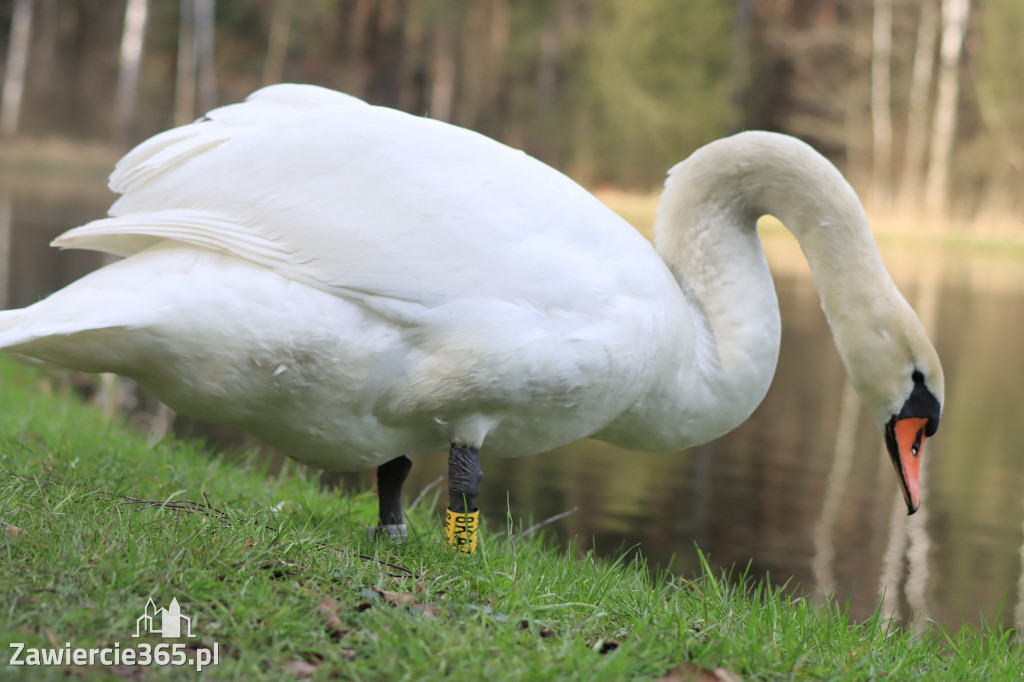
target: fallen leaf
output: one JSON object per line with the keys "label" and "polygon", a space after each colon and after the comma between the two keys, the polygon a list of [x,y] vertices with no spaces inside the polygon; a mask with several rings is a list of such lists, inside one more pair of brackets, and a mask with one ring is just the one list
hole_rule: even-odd
{"label": "fallen leaf", "polygon": [[135,666],[112,666],[106,668],[104,671],[119,679],[136,680],[142,679],[138,670]]}
{"label": "fallen leaf", "polygon": [[21,528],[5,522],[0,522],[0,526],[3,530],[5,532],[12,537],[16,537],[26,532]]}
{"label": "fallen leaf", "polygon": [[297,659],[284,664],[283,671],[297,678],[311,678],[316,671],[319,665],[302,659]]}
{"label": "fallen leaf", "polygon": [[43,631],[46,638],[52,646],[56,648],[60,646],[60,642],[53,631],[53,630],[48,627],[44,627]]}
{"label": "fallen leaf", "polygon": [[415,604],[410,607],[410,610],[415,613],[419,613],[424,616],[429,617],[437,617],[440,613],[440,608],[433,604]]}
{"label": "fallen leaf", "polygon": [[270,571],[270,574],[274,580],[284,580],[300,574],[303,568],[300,564],[288,562],[282,562],[272,563],[268,562],[259,566],[260,569]]}
{"label": "fallen leaf", "polygon": [[387,602],[395,606],[410,606],[416,603],[416,599],[415,594],[406,592],[395,592],[386,590],[376,589],[375,591]]}
{"label": "fallen leaf", "polygon": [[339,618],[335,601],[329,597],[325,597],[320,602],[317,609],[322,621],[326,627],[330,638],[336,640],[341,638],[349,632],[349,629]]}
{"label": "fallen leaf", "polygon": [[717,667],[713,670],[709,670],[688,662],[682,662],[674,668],[668,671],[657,682],[742,682],[742,677],[721,667]]}

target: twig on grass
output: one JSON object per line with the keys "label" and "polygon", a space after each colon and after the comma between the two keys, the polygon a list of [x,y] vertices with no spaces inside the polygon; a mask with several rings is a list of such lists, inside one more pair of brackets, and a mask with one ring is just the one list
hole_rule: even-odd
{"label": "twig on grass", "polygon": [[361,554],[357,554],[356,556],[364,560],[371,561],[375,561],[380,565],[389,567],[404,572],[400,574],[387,573],[390,577],[403,578],[410,578],[419,579],[421,576],[417,573],[403,566],[389,562],[383,560],[372,556]]}
{"label": "twig on grass", "polygon": [[573,508],[567,511],[554,515],[524,530],[511,540],[513,546],[518,541],[522,539],[527,535],[543,527],[567,517],[578,511],[578,507],[574,506]]}
{"label": "twig on grass", "polygon": [[[138,510],[150,508],[163,509],[198,514],[216,519],[228,527],[232,526],[229,515],[213,506],[207,493],[203,491],[203,502],[197,502],[189,499],[167,500],[152,500],[123,495],[110,497],[108,493],[94,490],[92,492],[104,500],[116,500],[137,506]],[[367,555],[359,554],[358,557],[365,560],[373,561],[401,572],[402,573],[387,573],[391,577],[420,579],[420,575],[411,569]],[[38,481],[37,478],[13,472],[0,467],[0,471],[14,478]],[[443,475],[426,487],[420,497],[442,480]],[[317,547],[324,549],[335,549],[332,545],[318,541]],[[276,528],[267,524],[262,524],[264,528],[273,532],[277,532]],[[73,484],[76,488],[83,487]],[[4,524],[5,529],[9,524]]]}
{"label": "twig on grass", "polygon": [[439,475],[438,477],[424,487],[411,504],[408,510],[412,511],[421,501],[428,492],[439,484],[445,479],[444,475]]}
{"label": "twig on grass", "polygon": [[[183,511],[202,515],[222,521],[230,525],[229,521],[230,517],[225,513],[212,507],[207,497],[202,503],[186,499],[174,500],[150,500],[122,495],[118,495],[114,499],[146,508],[168,509],[174,511]],[[101,497],[101,499],[108,500],[112,498]]]}

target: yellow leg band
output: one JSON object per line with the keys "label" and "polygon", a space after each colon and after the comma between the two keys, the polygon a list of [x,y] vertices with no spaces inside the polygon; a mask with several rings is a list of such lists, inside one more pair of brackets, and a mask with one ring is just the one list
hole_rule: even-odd
{"label": "yellow leg band", "polygon": [[447,543],[458,552],[469,554],[475,553],[477,548],[479,521],[479,511],[464,513],[455,512],[447,508],[446,513],[445,534]]}

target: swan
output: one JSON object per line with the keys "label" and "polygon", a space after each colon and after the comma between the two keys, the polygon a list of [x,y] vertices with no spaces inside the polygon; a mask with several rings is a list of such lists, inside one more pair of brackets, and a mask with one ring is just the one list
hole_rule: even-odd
{"label": "swan", "polygon": [[919,469],[923,443],[938,427],[944,393],[941,364],[921,324],[886,272],[858,197],[836,168],[805,143],[781,134],[747,131],[703,146],[669,172],[657,214],[654,246],[570,178],[523,153],[466,129],[362,102],[345,94],[309,85],[279,84],[142,142],[115,165],[109,185],[119,196],[106,217],[70,230],[52,242],[56,247],[90,249],[123,257],[27,308],[0,312],[0,350],[51,365],[128,376],[183,415],[238,426],[306,464],[342,472],[377,467],[381,527],[398,539],[402,534],[401,486],[412,462],[402,453],[449,449],[447,539],[464,553],[476,550],[476,502],[483,476],[478,456],[509,457],[539,453],[587,436],[630,449],[681,449],[716,438],[742,423],[762,400],[775,371],[780,341],[778,302],[754,224],[761,215],[775,215],[795,234],[808,262],[847,375],[884,436],[910,514],[920,505]]}

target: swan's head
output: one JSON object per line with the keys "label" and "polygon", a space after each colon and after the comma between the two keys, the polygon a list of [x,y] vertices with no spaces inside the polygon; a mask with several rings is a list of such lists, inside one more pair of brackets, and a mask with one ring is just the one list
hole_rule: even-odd
{"label": "swan's head", "polygon": [[[920,505],[920,466],[925,438],[934,435],[938,427],[941,413],[941,404],[926,379],[924,372],[915,369],[911,375],[912,387],[899,412],[893,414],[883,427],[886,446],[900,480],[902,489],[909,513],[913,514]],[[941,372],[938,380],[941,385]]]}
{"label": "swan's head", "polygon": [[897,473],[909,513],[914,514],[921,502],[920,469],[925,439],[935,434],[939,424],[944,396],[944,378],[938,357],[917,317],[901,297],[884,317],[890,322],[873,328],[861,327],[851,334],[845,334],[840,350],[853,385],[884,435],[885,444]]}

